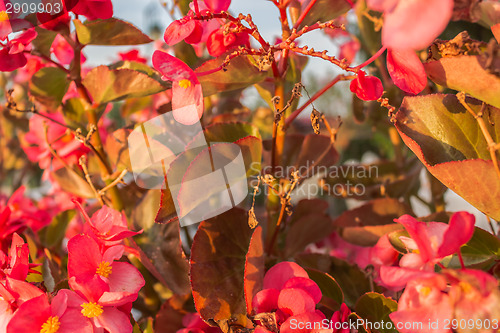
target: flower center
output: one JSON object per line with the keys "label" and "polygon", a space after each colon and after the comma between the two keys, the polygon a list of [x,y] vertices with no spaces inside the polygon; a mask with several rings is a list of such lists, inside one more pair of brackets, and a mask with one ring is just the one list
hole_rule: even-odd
{"label": "flower center", "polygon": [[89,318],[93,318],[98,316],[102,314],[103,312],[103,307],[95,302],[90,302],[88,303],[84,303],[81,305],[82,307],[81,313],[86,317]]}
{"label": "flower center", "polygon": [[183,79],[178,82],[180,87],[184,88],[185,89],[190,88],[192,84],[190,83],[192,82],[187,79]]}
{"label": "flower center", "polygon": [[0,11],[0,22],[6,21],[9,20],[9,17],[6,11]]}
{"label": "flower center", "polygon": [[463,292],[466,293],[470,293],[472,291],[472,287],[469,283],[462,281],[458,283],[460,284],[459,285]]}
{"label": "flower center", "polygon": [[60,322],[58,317],[56,316],[52,316],[47,319],[47,320],[42,326],[40,330],[40,333],[57,333],[60,327]]}
{"label": "flower center", "polygon": [[425,287],[421,287],[419,291],[423,296],[428,296],[431,292],[431,288],[427,286],[423,286]]}
{"label": "flower center", "polygon": [[96,274],[106,278],[112,273],[112,267],[110,263],[105,261],[102,261],[99,265],[96,271]]}

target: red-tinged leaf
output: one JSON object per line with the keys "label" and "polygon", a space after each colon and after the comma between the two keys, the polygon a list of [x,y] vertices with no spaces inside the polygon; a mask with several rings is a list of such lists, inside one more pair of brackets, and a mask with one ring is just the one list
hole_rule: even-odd
{"label": "red-tinged leaf", "polygon": [[160,207],[155,218],[155,222],[160,224],[167,223],[174,221],[178,219],[176,210],[175,205],[172,198],[171,192],[167,189],[161,191]]}
{"label": "red-tinged leaf", "polygon": [[122,169],[132,170],[130,159],[127,139],[131,131],[132,130],[126,129],[120,129],[115,131],[109,135],[106,141],[105,145],[105,149],[111,162],[115,169],[124,170]]}
{"label": "red-tinged leaf", "polygon": [[355,93],[361,100],[367,101],[376,100],[382,96],[383,92],[383,86],[381,81],[377,77],[371,76],[365,76],[365,72],[360,71],[355,79],[351,80],[350,87],[351,92]]}
{"label": "red-tinged leaf", "polygon": [[[500,219],[500,201],[491,199],[500,196],[500,180],[496,174],[490,156],[487,143],[476,120],[458,101],[455,95],[436,94],[432,95],[413,97],[406,97],[396,115],[396,127],[405,143],[417,156],[432,174],[445,185],[480,210],[495,219]],[[495,142],[500,142],[500,111],[496,109],[491,109],[484,113],[489,115],[489,121],[485,121],[486,127]],[[467,102],[475,112],[479,112],[482,103],[474,99],[468,97]]]}
{"label": "red-tinged leaf", "polygon": [[85,179],[73,170],[69,168],[64,167],[51,173],[51,177],[57,182],[63,191],[73,194],[82,198],[95,198],[95,194],[91,187]]}
{"label": "red-tinged leaf", "polygon": [[155,277],[176,294],[186,294],[190,292],[188,275],[189,267],[188,263],[181,246],[180,229],[178,221],[166,224],[155,224],[154,208],[159,206],[160,198],[160,190],[150,190],[135,208],[132,214],[132,219],[136,228],[145,230],[142,234],[134,237],[135,246],[139,251],[141,262]]}
{"label": "red-tinged leaf", "polygon": [[[299,29],[307,25],[307,26],[312,25],[318,22],[318,21],[323,22],[332,20],[342,15],[348,11],[351,7],[349,1],[325,0],[318,0],[311,8],[305,17],[303,22],[299,27]],[[302,1],[302,11],[304,11],[311,1]],[[354,3],[357,1],[353,0],[352,2]]]}
{"label": "red-tinged leaf", "polygon": [[29,84],[29,93],[39,102],[51,110],[57,109],[60,105],[64,96],[68,90],[69,84],[68,76],[63,70],[56,67],[46,67],[39,70],[33,75]]}
{"label": "red-tinged leaf", "polygon": [[[203,95],[206,97],[216,93],[245,88],[259,82],[263,81],[267,75],[267,71],[261,71],[251,62],[249,57],[241,56],[232,59],[228,66],[223,70],[219,70],[211,74],[198,76],[198,77],[203,89]],[[216,59],[210,60],[204,63],[205,64],[196,69],[196,74],[213,70],[217,68],[222,64],[226,57],[224,54]]]}
{"label": "red-tinged leaf", "polygon": [[246,308],[244,292],[244,276],[246,257],[252,236],[252,232],[247,223],[248,218],[246,212],[238,208],[234,208],[222,214],[201,223],[194,238],[191,253],[191,267],[190,271],[192,292],[197,310],[205,321],[213,320],[217,321],[226,320],[242,315],[246,315]]}
{"label": "red-tinged leaf", "polygon": [[384,322],[383,327],[378,330],[381,333],[398,333],[394,325],[389,317],[389,314],[397,310],[398,306],[397,302],[391,298],[388,298],[381,294],[373,292],[369,292],[360,297],[356,303],[355,308],[355,312],[362,318],[371,323],[379,323]]}
{"label": "red-tinged leaf", "polygon": [[322,293],[322,297],[321,304],[325,305],[333,310],[337,309],[344,301],[344,295],[339,285],[335,279],[329,274],[313,268],[306,268],[306,272],[308,273],[310,279],[314,281],[318,286]]}
{"label": "red-tinged leaf", "polygon": [[351,243],[362,246],[373,246],[378,242],[379,238],[389,232],[402,229],[401,225],[394,222],[394,219],[398,218],[402,215],[407,214],[412,214],[410,207],[396,199],[388,198],[380,198],[368,202],[362,206],[346,211],[334,221],[334,226],[341,228],[340,236]]}
{"label": "red-tinged leaf", "polygon": [[412,50],[393,50],[389,49],[387,53],[387,69],[395,85],[404,91],[413,94],[418,94],[427,86],[427,76],[423,65],[416,53]]}
{"label": "red-tinged leaf", "polygon": [[255,228],[251,239],[248,252],[246,256],[244,278],[244,286],[246,307],[248,315],[253,313],[252,301],[254,297],[263,287],[263,282],[265,270],[265,261],[262,236],[262,227],[259,226]]}
{"label": "red-tinged leaf", "polygon": [[129,69],[121,69],[111,70],[106,66],[98,66],[89,72],[83,81],[83,85],[86,87],[95,103],[104,103],[134,97],[141,97],[150,95],[166,90],[165,86],[154,78],[142,72]]}
{"label": "red-tinged leaf", "polygon": [[133,45],[150,43],[152,40],[132,24],[116,18],[111,18],[103,20],[99,19],[83,23],[77,19],[73,21],[75,25],[76,33],[80,42],[85,45]]}
{"label": "red-tinged leaf", "polygon": [[458,91],[464,91],[472,96],[500,109],[500,81],[500,76],[491,73],[489,69],[500,68],[500,56],[494,56],[491,60],[487,55],[468,56],[447,57],[424,64],[425,69],[430,79],[436,83]]}
{"label": "red-tinged leaf", "polygon": [[290,257],[304,250],[307,246],[307,245],[315,243],[327,237],[333,230],[333,225],[332,221],[328,215],[320,212],[316,212],[304,216],[293,223],[290,227],[286,235],[285,250],[284,248],[285,257]]}
{"label": "red-tinged leaf", "polygon": [[498,24],[492,26],[491,29],[498,43],[500,44],[500,23],[496,23]]}
{"label": "red-tinged leaf", "polygon": [[174,295],[166,301],[162,305],[159,311],[157,312],[154,325],[154,332],[159,333],[169,333],[176,332],[184,328],[183,319],[186,314],[187,313],[185,309],[188,303],[192,302],[189,295]]}
{"label": "red-tinged leaf", "polygon": [[[286,136],[284,150],[281,163],[285,171],[288,166],[293,166],[294,169],[300,171],[300,176],[307,178],[316,174],[318,167],[329,167],[333,165],[338,161],[339,155],[337,151],[331,143],[330,137],[326,135],[309,134],[304,136],[300,134],[292,134]],[[287,177],[290,175],[285,175],[282,177]]]}

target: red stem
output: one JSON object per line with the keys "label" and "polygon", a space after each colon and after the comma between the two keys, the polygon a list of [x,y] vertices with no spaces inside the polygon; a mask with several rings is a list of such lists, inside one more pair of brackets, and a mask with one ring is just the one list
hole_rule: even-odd
{"label": "red stem", "polygon": [[294,25],[293,29],[297,29],[303,21],[314,5],[317,1],[318,0],[311,0],[307,6],[301,14],[298,19]]}
{"label": "red stem", "polygon": [[293,112],[286,120],[284,128],[288,128],[293,120],[306,108],[322,95],[342,79],[344,78],[344,75],[339,74],[329,83],[320,90],[313,95],[307,102],[298,109]]}
{"label": "red stem", "polygon": [[355,69],[360,69],[368,65],[377,59],[387,48],[388,47],[383,46],[382,48],[378,50],[375,54],[363,63],[362,64],[355,67]]}
{"label": "red stem", "polygon": [[458,254],[458,256],[462,269],[465,269],[465,266],[463,258],[461,252],[460,248],[457,254]]}

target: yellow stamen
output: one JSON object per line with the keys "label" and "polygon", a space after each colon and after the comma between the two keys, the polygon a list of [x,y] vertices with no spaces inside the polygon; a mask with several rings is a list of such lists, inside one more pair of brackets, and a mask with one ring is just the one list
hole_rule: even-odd
{"label": "yellow stamen", "polygon": [[84,303],[80,306],[82,306],[81,314],[88,318],[93,318],[99,316],[103,313],[103,307],[100,305],[94,302],[90,302],[88,303]]}
{"label": "yellow stamen", "polygon": [[0,11],[0,22],[6,21],[9,20],[9,17],[6,11]]}
{"label": "yellow stamen", "polygon": [[39,333],[57,333],[60,327],[60,322],[58,317],[56,316],[52,316],[47,319],[47,320],[42,326]]}
{"label": "yellow stamen", "polygon": [[190,83],[192,82],[187,79],[183,79],[178,82],[180,87],[184,88],[185,89],[190,88],[192,84]]}
{"label": "yellow stamen", "polygon": [[106,278],[112,273],[112,267],[110,263],[105,261],[102,261],[99,265],[96,271],[96,274]]}
{"label": "yellow stamen", "polygon": [[464,293],[468,293],[472,291],[473,288],[469,283],[463,281],[459,282],[459,284],[460,287]]}
{"label": "yellow stamen", "polygon": [[427,286],[423,287],[421,287],[419,291],[423,296],[428,296],[431,292],[431,288]]}

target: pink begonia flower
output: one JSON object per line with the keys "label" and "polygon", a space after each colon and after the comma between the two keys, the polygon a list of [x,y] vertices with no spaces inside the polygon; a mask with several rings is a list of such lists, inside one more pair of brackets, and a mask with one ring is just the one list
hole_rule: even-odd
{"label": "pink begonia flower", "polygon": [[[226,26],[225,26],[213,32],[209,37],[207,41],[207,50],[211,56],[217,57],[221,55],[230,50],[239,46],[244,46],[249,47],[249,33],[236,33],[232,32],[226,33]],[[232,26],[232,23],[228,24]]]}
{"label": "pink begonia flower", "polygon": [[79,0],[75,7],[70,10],[76,14],[86,16],[89,20],[102,19],[110,19],[113,15],[113,5],[111,0]]}
{"label": "pink begonia flower", "polygon": [[252,307],[256,313],[275,312],[278,325],[284,324],[291,318],[297,318],[301,316],[315,316],[316,310],[316,305],[321,300],[322,296],[321,291],[315,282],[309,279],[307,272],[301,267],[295,263],[291,262],[280,262],[267,271],[264,277],[263,285],[263,289],[256,294],[252,301]]}
{"label": "pink begonia flower", "polygon": [[427,85],[427,75],[423,65],[414,50],[409,49],[405,50],[395,50],[389,49],[387,53],[387,69],[395,85],[407,93],[416,94],[420,93]]}
{"label": "pink begonia flower", "polygon": [[345,60],[348,65],[352,63],[354,60],[357,54],[360,49],[361,44],[356,40],[351,40],[345,43],[344,43],[340,46],[340,50],[338,58],[341,59],[345,59]]}
{"label": "pink begonia flower", "polygon": [[363,71],[359,71],[356,78],[352,80],[350,84],[350,88],[351,92],[355,93],[361,100],[367,101],[376,100],[382,96],[383,92],[383,86],[381,81],[377,77],[371,76],[366,76]]}
{"label": "pink begonia flower", "polygon": [[437,264],[445,257],[459,252],[461,246],[467,243],[471,238],[474,232],[475,216],[466,212],[457,212],[452,215],[448,224],[437,222],[421,222],[408,215],[404,215],[394,221],[402,224],[408,232],[411,238],[401,237],[401,240],[410,251],[400,259],[400,267],[382,267],[380,271],[382,281],[385,285],[395,289],[402,289],[409,280],[418,276],[427,277],[434,272],[434,266]]}
{"label": "pink begonia flower", "polygon": [[76,291],[74,292],[64,289],[60,290],[58,294],[64,294],[67,298],[67,306],[68,310],[76,310],[89,320],[93,327],[94,332],[103,332],[103,329],[110,333],[133,333],[133,328],[129,320],[130,311],[122,311],[120,307],[128,305],[137,298],[137,294],[131,293],[123,293],[119,294],[113,293],[97,293],[90,288],[81,287],[72,277],[69,281],[70,287]]}
{"label": "pink begonia flower", "polygon": [[419,50],[427,47],[443,32],[452,16],[454,4],[454,0],[367,0],[368,7],[384,13],[384,24],[382,30],[382,44],[387,47],[393,49],[408,49]]}
{"label": "pink begonia flower", "polygon": [[23,221],[24,224],[29,227],[36,232],[51,223],[52,217],[49,213],[38,207],[35,204],[32,200],[25,196],[25,188],[26,187],[22,186],[16,190],[9,199],[8,204],[11,209],[11,219]]}
{"label": "pink begonia flower", "polygon": [[49,333],[72,333],[76,332],[83,333],[92,333],[93,329],[92,325],[88,319],[84,317],[78,309],[67,307],[67,293],[58,293],[52,300],[51,305],[46,294],[24,302],[14,314],[7,327],[7,333],[32,333],[36,332]]}
{"label": "pink begonia flower", "polygon": [[[434,273],[432,276],[413,280],[408,283],[406,288],[398,302],[398,310],[389,315],[391,319],[401,333],[451,333],[450,328],[444,325],[445,320],[451,320],[453,313],[453,306],[449,296],[445,291],[447,287],[447,280],[442,276]],[[429,319],[431,323],[437,321],[440,323],[435,327],[429,327]],[[412,325],[405,325],[405,323],[412,323]]]}
{"label": "pink begonia flower", "polygon": [[90,227],[90,233],[98,242],[108,246],[118,245],[123,243],[123,239],[137,235],[142,233],[142,230],[138,232],[135,232],[128,229],[127,222],[123,214],[107,206],[104,206],[92,215],[92,218],[89,217],[79,202],[73,201],[77,208],[82,214],[86,222],[88,227]]}
{"label": "pink begonia flower", "polygon": [[454,305],[455,318],[460,321],[478,320],[483,323],[492,322],[496,319],[500,318],[500,293],[498,289],[498,282],[495,277],[485,272],[479,270],[465,269],[458,271],[447,271],[444,273],[453,274],[451,281],[451,286],[448,292]]}
{"label": "pink begonia flower", "polygon": [[493,25],[491,28],[492,31],[498,43],[500,43],[500,23],[496,23],[498,24]]}
{"label": "pink begonia flower", "polygon": [[[199,121],[203,114],[204,106],[202,88],[194,71],[182,61],[175,57],[161,51],[155,51],[152,58],[153,66],[161,73],[163,78],[172,81],[172,106],[174,119],[180,123],[187,125],[192,125]],[[194,107],[196,112],[186,112],[186,107]]]}
{"label": "pink begonia flower", "polygon": [[315,312],[308,312],[293,316],[289,317],[281,326],[279,332],[282,333],[332,333],[332,329],[327,328],[324,324],[325,316],[321,312],[317,311]]}
{"label": "pink begonia flower", "polygon": [[[345,303],[342,303],[340,309],[333,314],[331,320],[333,331],[333,333],[349,333],[350,329],[348,325],[347,324],[349,324],[349,316],[351,313],[350,309],[349,309]],[[335,325],[336,323],[340,323],[340,325]],[[338,327],[340,328],[335,328]]]}
{"label": "pink begonia flower", "polygon": [[179,330],[175,333],[223,333],[218,327],[212,327],[202,320],[201,316],[197,313],[188,313],[182,318],[182,323],[185,328]]}
{"label": "pink begonia flower", "polygon": [[119,52],[118,54],[120,58],[120,60],[125,61],[133,61],[141,63],[147,63],[147,59],[141,56],[140,57],[139,50],[135,49],[132,49],[132,50],[122,53]]}
{"label": "pink begonia flower", "polygon": [[[74,51],[72,47],[65,38],[58,34],[55,38],[51,46],[51,51],[59,61],[63,65],[69,65],[73,61],[74,55]],[[86,61],[86,57],[81,52],[81,63],[84,63]]]}
{"label": "pink begonia flower", "polygon": [[223,11],[227,11],[231,3],[231,0],[204,0],[204,2],[209,9],[214,13],[218,13]]}
{"label": "pink begonia flower", "polygon": [[7,276],[14,279],[25,281],[28,274],[30,268],[29,259],[29,251],[28,246],[20,236],[15,232],[12,237],[12,242],[10,250],[7,257],[1,250],[0,253],[0,278]]}
{"label": "pink begonia flower", "polygon": [[[69,28],[69,24],[71,20],[69,15],[68,8],[72,9],[76,4],[78,0],[63,0],[58,2],[63,4],[63,7],[61,11],[53,15],[48,13],[37,12],[36,16],[39,22],[39,26],[44,29],[57,31],[62,29]],[[46,3],[50,0],[43,0],[43,3]]]}
{"label": "pink begonia flower", "polygon": [[24,67],[27,63],[27,58],[24,52],[30,50],[30,43],[37,37],[37,32],[32,28],[25,31],[19,35],[15,38],[7,41],[0,50],[0,71],[9,72],[21,67]]}
{"label": "pink begonia flower", "polygon": [[[89,150],[84,145],[75,139],[73,134],[68,134],[65,127],[34,114],[30,119],[30,130],[25,136],[25,140],[28,145],[23,147],[26,154],[31,162],[38,162],[39,166],[47,172],[52,166],[52,170],[57,170],[65,166],[63,163],[52,155],[51,148],[55,150],[59,156],[66,164],[71,165],[76,164],[79,158]],[[48,117],[64,124],[65,122],[61,113],[47,114]],[[45,123],[47,127],[47,136],[45,133]],[[47,137],[50,145],[47,143]]]}
{"label": "pink begonia flower", "polygon": [[115,261],[123,256],[124,247],[120,245],[113,246],[103,251],[94,239],[85,235],[77,235],[69,240],[68,245],[68,274],[70,278],[75,278],[81,285],[91,284],[93,288],[109,294],[113,294],[125,292],[132,293],[137,293],[144,285],[144,279],[138,270],[132,265],[128,263]]}

